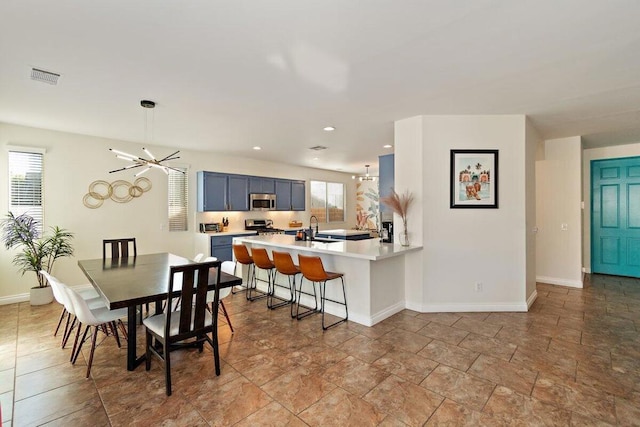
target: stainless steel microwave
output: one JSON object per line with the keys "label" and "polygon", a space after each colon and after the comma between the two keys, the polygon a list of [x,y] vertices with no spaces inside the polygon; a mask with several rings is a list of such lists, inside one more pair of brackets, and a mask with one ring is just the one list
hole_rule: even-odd
{"label": "stainless steel microwave", "polygon": [[249,202],[250,210],[255,211],[268,211],[276,209],[276,194],[260,194],[256,193],[249,195]]}

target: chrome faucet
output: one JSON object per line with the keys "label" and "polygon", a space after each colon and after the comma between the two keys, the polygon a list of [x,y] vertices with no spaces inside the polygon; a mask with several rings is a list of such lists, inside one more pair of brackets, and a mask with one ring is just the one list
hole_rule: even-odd
{"label": "chrome faucet", "polygon": [[[318,222],[319,224],[318,218],[314,215],[313,214],[310,218],[309,233],[309,240],[313,240],[315,235],[318,233]],[[315,218],[315,234],[312,227],[312,223]]]}

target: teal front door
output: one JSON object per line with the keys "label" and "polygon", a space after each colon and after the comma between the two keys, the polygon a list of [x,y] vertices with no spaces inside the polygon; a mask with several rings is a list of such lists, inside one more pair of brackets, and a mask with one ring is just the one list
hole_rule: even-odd
{"label": "teal front door", "polygon": [[596,160],[591,162],[591,204],[592,232],[591,247],[592,272],[606,274],[635,277],[640,277],[640,157],[631,157],[618,159]]}

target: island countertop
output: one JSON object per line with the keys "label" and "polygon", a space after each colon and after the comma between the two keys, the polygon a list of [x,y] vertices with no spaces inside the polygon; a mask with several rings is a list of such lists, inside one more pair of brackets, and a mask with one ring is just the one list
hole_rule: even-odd
{"label": "island countertop", "polygon": [[295,236],[280,234],[275,235],[239,236],[234,238],[234,241],[258,244],[265,246],[277,247],[332,255],[352,258],[356,258],[374,261],[404,255],[410,252],[421,250],[423,246],[414,246],[404,247],[400,245],[388,243],[383,243],[378,239],[356,240],[358,241],[344,240],[337,240],[329,242],[313,241],[299,241],[295,240]]}

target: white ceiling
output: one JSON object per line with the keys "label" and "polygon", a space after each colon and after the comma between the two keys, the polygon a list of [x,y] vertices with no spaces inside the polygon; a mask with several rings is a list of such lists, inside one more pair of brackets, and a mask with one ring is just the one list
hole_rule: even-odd
{"label": "white ceiling", "polygon": [[[527,114],[544,138],[584,135],[587,145],[594,146],[640,141],[640,0],[367,0],[237,0],[163,1],[153,0],[65,1],[5,0],[0,3],[0,122],[11,123],[124,140],[144,142],[145,113],[138,103],[142,98],[156,101],[152,143],[173,148],[216,151],[319,168],[363,172],[365,163],[377,164],[377,156],[391,151],[381,146],[393,142],[393,121],[421,114]],[[31,66],[62,74],[57,87],[29,80]],[[308,147],[326,145],[329,150],[314,152]],[[338,129],[330,134],[321,129],[330,124]]]}

